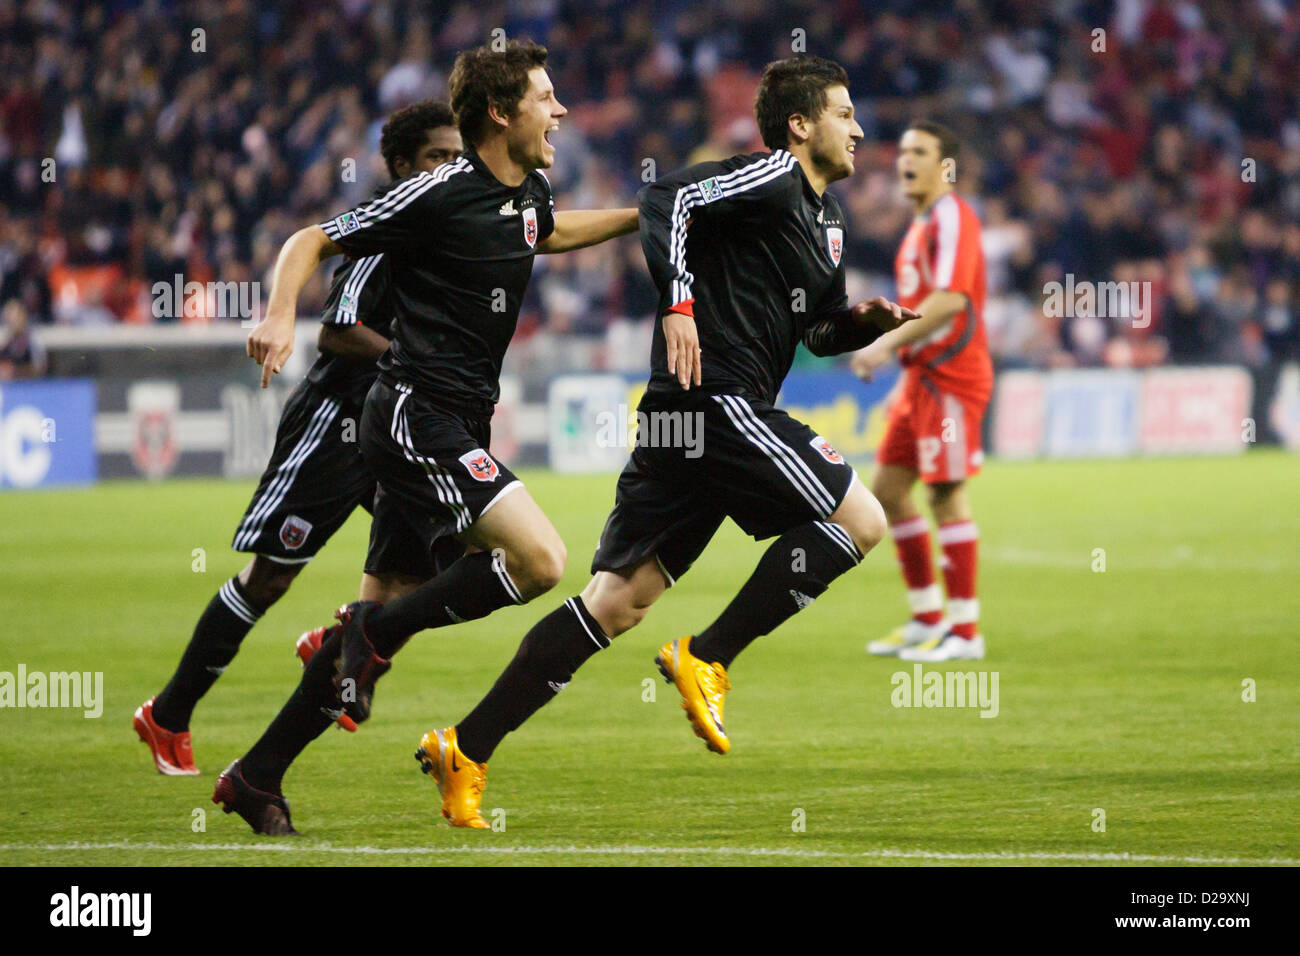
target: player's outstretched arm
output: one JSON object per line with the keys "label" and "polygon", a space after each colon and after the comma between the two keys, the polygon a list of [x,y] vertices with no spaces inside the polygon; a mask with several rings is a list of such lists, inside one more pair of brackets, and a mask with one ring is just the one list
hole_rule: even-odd
{"label": "player's outstretched arm", "polygon": [[869,380],[876,369],[887,362],[898,348],[923,338],[944,325],[967,306],[966,296],[960,293],[940,290],[929,293],[917,308],[920,317],[886,333],[864,348],[853,357],[850,368],[860,377]]}
{"label": "player's outstretched arm", "polygon": [[554,213],[555,225],[551,234],[537,246],[538,253],[549,254],[560,253],[597,244],[616,237],[636,232],[638,227],[638,216],[636,207],[605,210],[571,210]]}
{"label": "player's outstretched arm", "polygon": [[273,272],[267,314],[249,334],[246,349],[248,355],[262,367],[261,386],[267,388],[273,373],[279,373],[284,363],[292,352],[297,297],[319,263],[343,250],[318,226],[311,226],[298,231],[286,242],[279,255]]}
{"label": "player's outstretched arm", "polygon": [[907,323],[913,325],[922,320],[923,315],[879,296],[858,303],[852,307],[839,310],[808,328],[803,337],[804,344],[815,355],[828,356],[856,350],[876,341]]}

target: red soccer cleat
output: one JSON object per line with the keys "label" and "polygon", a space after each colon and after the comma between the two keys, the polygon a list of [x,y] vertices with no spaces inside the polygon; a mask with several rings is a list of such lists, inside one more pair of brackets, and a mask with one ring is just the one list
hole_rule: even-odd
{"label": "red soccer cleat", "polygon": [[[301,634],[296,643],[296,652],[304,667],[318,651],[329,628],[321,627]],[[357,726],[354,720],[345,713],[339,716],[337,720],[338,725],[343,729],[350,732],[356,732]]]}
{"label": "red soccer cleat", "polygon": [[135,710],[133,725],[142,742],[149,746],[158,772],[165,775],[197,775],[201,772],[194,764],[190,731],[175,733],[162,728],[153,719],[152,710],[155,698],[151,698]]}
{"label": "red soccer cleat", "polygon": [[243,779],[240,761],[236,760],[219,775],[212,799],[212,803],[221,804],[225,814],[235,812],[248,823],[255,833],[269,835],[299,835],[291,824],[289,803],[282,795],[270,793],[254,788]]}

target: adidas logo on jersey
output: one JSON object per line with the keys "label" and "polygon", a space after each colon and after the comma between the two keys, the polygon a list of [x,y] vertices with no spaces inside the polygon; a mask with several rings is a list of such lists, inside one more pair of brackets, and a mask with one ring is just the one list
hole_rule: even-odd
{"label": "adidas logo on jersey", "polygon": [[513,198],[502,205],[499,209],[499,215],[513,215],[517,214]]}
{"label": "adidas logo on jersey", "polygon": [[814,598],[796,590],[790,588],[789,594],[793,597],[798,608],[801,610],[813,603]]}

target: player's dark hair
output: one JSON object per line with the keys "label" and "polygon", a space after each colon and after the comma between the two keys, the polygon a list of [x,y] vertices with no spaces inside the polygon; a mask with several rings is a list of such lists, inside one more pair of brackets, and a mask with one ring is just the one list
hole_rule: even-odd
{"label": "player's dark hair", "polygon": [[798,114],[815,121],[828,104],[826,89],[835,85],[849,86],[848,74],[838,63],[816,56],[800,55],[771,62],[765,67],[758,88],[755,104],[755,114],[763,142],[770,149],[786,148],[788,144],[788,118]]}
{"label": "player's dark hair", "polygon": [[401,109],[392,114],[381,130],[380,151],[391,177],[397,178],[396,163],[401,158],[414,167],[418,153],[427,141],[428,130],[455,125],[454,115],[449,105],[442,101],[424,100]]}
{"label": "player's dark hair", "polygon": [[957,158],[960,151],[960,142],[954,132],[942,124],[928,120],[915,120],[910,123],[904,131],[915,130],[926,133],[936,138],[939,143],[940,159]]}
{"label": "player's dark hair", "polygon": [[516,114],[518,104],[528,90],[528,75],[531,70],[545,65],[548,53],[545,47],[526,39],[508,41],[501,51],[487,45],[463,51],[457,56],[449,78],[451,105],[462,137],[467,144],[475,147],[488,132],[490,123],[489,108],[495,106],[502,115],[509,118]]}

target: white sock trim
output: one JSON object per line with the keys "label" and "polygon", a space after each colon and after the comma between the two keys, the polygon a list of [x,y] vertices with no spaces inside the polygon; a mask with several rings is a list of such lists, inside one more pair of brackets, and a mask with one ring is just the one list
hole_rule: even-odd
{"label": "white sock trim", "polygon": [[941,545],[960,543],[978,540],[978,527],[973,521],[965,521],[940,526],[938,530],[938,539]]}
{"label": "white sock trim", "polygon": [[950,620],[954,624],[976,623],[979,619],[979,602],[977,598],[967,599],[949,599],[948,603]]}
{"label": "white sock trim", "polygon": [[893,540],[898,541],[904,540],[924,534],[928,531],[928,523],[923,516],[919,516],[890,526],[890,533]]}
{"label": "white sock trim", "polygon": [[925,588],[917,589],[909,589],[907,593],[909,604],[913,614],[917,614],[942,611],[943,605],[943,595],[939,585],[935,583]]}

